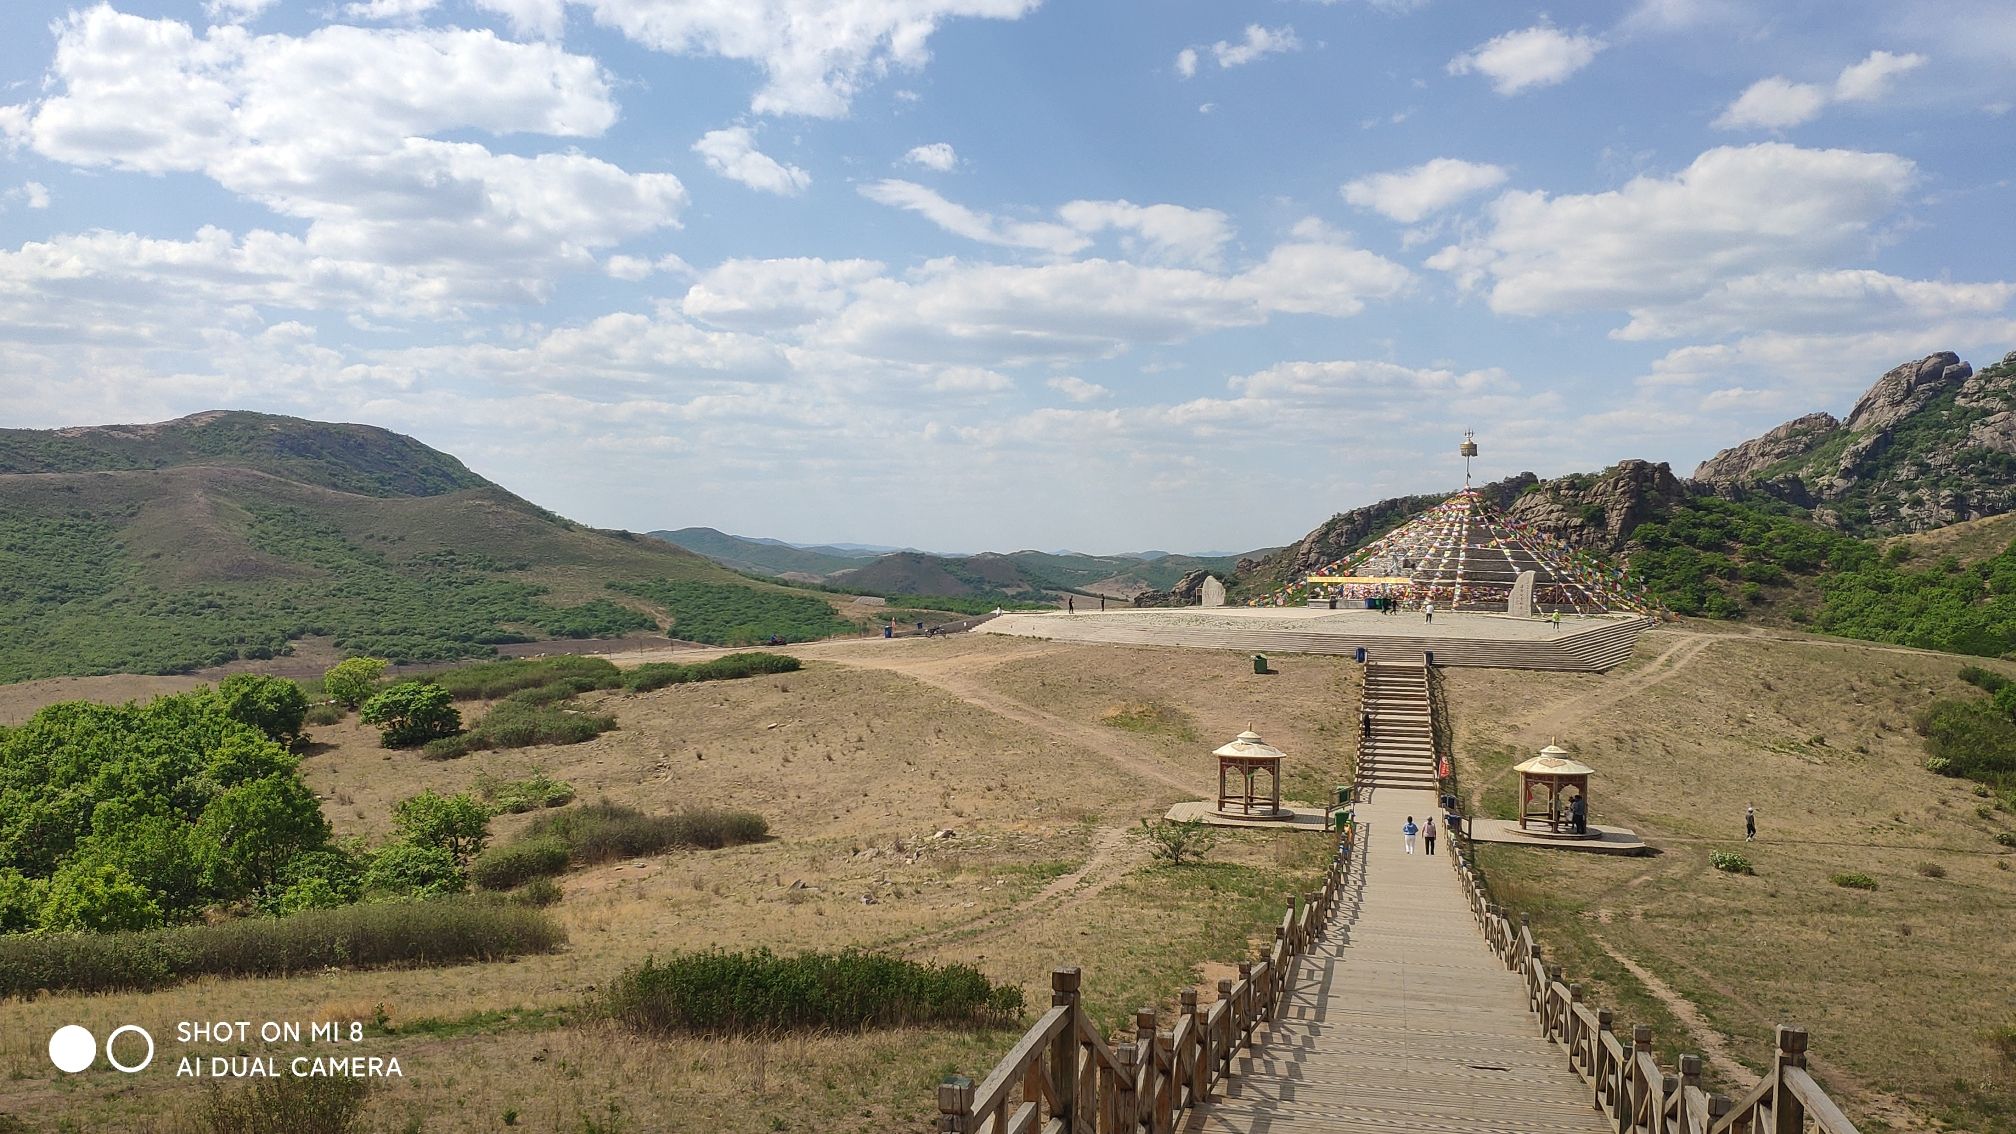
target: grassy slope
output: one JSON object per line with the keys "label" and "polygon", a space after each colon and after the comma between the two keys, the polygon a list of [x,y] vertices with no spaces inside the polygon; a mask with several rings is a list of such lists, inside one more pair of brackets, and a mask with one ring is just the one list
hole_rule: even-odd
{"label": "grassy slope", "polygon": [[[1755,1070],[1769,1056],[1771,1028],[1781,1022],[1809,1027],[1818,1072],[1859,1117],[1884,1113],[1894,1098],[1973,1131],[2016,1131],[2016,1072],[1992,1044],[1990,1030],[2016,1024],[2016,1005],[2007,994],[2007,928],[2016,917],[2016,868],[1994,836],[2016,826],[1965,783],[1927,773],[1910,717],[1934,696],[1973,695],[1954,675],[1970,659],[1820,639],[1715,633],[1707,642],[1655,631],[1628,668],[1604,677],[1454,670],[1447,673],[1462,774],[1492,809],[1509,806],[1514,781],[1505,769],[1554,737],[1595,768],[1592,820],[1633,828],[1664,851],[1650,860],[1489,847],[1482,859],[1514,906],[1535,912],[1540,935],[1571,974],[1601,986],[1591,999],[1620,1008],[1620,1027],[1645,1021],[1670,1034],[1674,1018],[1648,1004],[1647,991],[1604,954],[1604,945],[1639,963],[1698,1007],[1735,1056]],[[1717,872],[1707,862],[1715,850],[1742,850],[1755,862],[1754,878]],[[1830,875],[1866,871],[1880,884],[1873,894],[1838,888]],[[1758,807],[1760,840],[1742,842],[1743,808]],[[1661,1049],[1699,1051],[1701,1044],[1666,1034]]]}
{"label": "grassy slope", "polygon": [[[1208,651],[1112,651],[976,636],[946,641],[820,647],[869,660],[910,657],[932,670],[952,662],[993,696],[1025,704],[1026,721],[999,715],[903,675],[815,662],[801,673],[630,695],[590,694],[588,707],[614,711],[621,727],[587,744],[432,762],[381,750],[355,720],[319,729],[304,769],[340,834],[382,834],[390,801],[424,788],[466,790],[480,770],[514,779],[540,764],[582,793],[663,811],[691,798],[754,808],[771,819],[776,840],[718,852],[673,854],[570,872],[556,914],[570,931],[570,952],[504,964],[329,973],[189,986],[146,995],[59,996],[0,1005],[0,1112],[26,1116],[32,1130],[66,1117],[79,1129],[174,1130],[203,1100],[199,1087],[167,1076],[60,1076],[44,1051],[52,1027],[76,1021],[104,1036],[118,1021],[198,1019],[227,1003],[234,1019],[370,1019],[381,1004],[398,1031],[370,1033],[356,1054],[401,1056],[406,1074],[372,1100],[368,1129],[497,1130],[508,1107],[526,1129],[577,1131],[617,1110],[621,1130],[700,1129],[739,1134],[809,1127],[849,1132],[921,1129],[932,1120],[933,1086],[944,1073],[984,1074],[1015,1040],[1009,1031],[913,1031],[744,1042],[641,1042],[570,1015],[592,986],[650,954],[727,943],[788,949],[849,944],[891,947],[917,959],[966,961],[1027,988],[1033,1005],[1045,1005],[1051,966],[1083,964],[1090,1010],[1114,1026],[1143,1004],[1169,1007],[1203,962],[1245,958],[1278,920],[1285,895],[1308,889],[1323,839],[1233,833],[1203,868],[1155,869],[1126,830],[1176,797],[1108,758],[1130,735],[1096,724],[1109,696],[1099,677],[1118,661],[1128,673],[1126,696],[1161,701],[1197,720],[1207,740],[1255,721],[1291,721],[1268,735],[1317,763],[1337,722],[1304,717],[1353,672],[1339,659],[1316,659],[1265,679]],[[1134,755],[1208,783],[1211,744],[1156,743]],[[1097,748],[1071,742],[1040,725],[1097,730]],[[1089,865],[1085,878],[1043,898],[1042,889]],[[504,838],[533,816],[505,816],[494,824]]]}
{"label": "grassy slope", "polygon": [[652,537],[684,548],[738,571],[774,575],[797,573],[822,577],[866,564],[873,556],[846,556],[746,539],[703,527],[691,527],[674,531],[655,531],[647,533]]}

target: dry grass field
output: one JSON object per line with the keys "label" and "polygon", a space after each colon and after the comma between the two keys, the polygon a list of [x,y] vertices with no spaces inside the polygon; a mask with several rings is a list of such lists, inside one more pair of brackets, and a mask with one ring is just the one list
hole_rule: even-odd
{"label": "dry grass field", "polygon": [[[468,790],[481,772],[512,779],[538,767],[594,798],[665,812],[691,800],[754,810],[768,818],[774,838],[762,844],[614,863],[565,875],[556,915],[571,936],[566,952],[496,964],[194,983],[151,994],[64,996],[0,1003],[0,1110],[31,1130],[187,1130],[205,1087],[167,1072],[60,1074],[43,1049],[56,1026],[79,1022],[101,1037],[127,1021],[172,1038],[177,1020],[365,1020],[371,1031],[358,1052],[401,1058],[404,1076],[374,1091],[366,1122],[371,1130],[491,1131],[622,1131],[924,1130],[932,1117],[931,1085],[946,1071],[983,1072],[1012,1041],[1012,1030],[890,1032],[753,1041],[650,1040],[614,1031],[580,1010],[612,975],[650,955],[709,947],[886,947],[918,959],[969,962],[1045,1004],[1051,966],[1081,964],[1090,1009],[1115,1025],[1141,1004],[1169,1004],[1207,962],[1236,961],[1270,933],[1285,898],[1318,876],[1323,838],[1250,833],[1228,837],[1202,867],[1154,867],[1132,828],[1213,784],[1212,749],[1251,723],[1304,767],[1296,784],[1321,799],[1345,765],[1337,746],[1357,695],[1355,667],[1338,659],[1285,659],[1274,676],[1253,675],[1244,656],[1179,650],[1121,650],[967,635],[948,639],[841,642],[806,648],[800,673],[586,698],[619,718],[619,729],[586,744],[430,761],[377,748],[374,734],[349,722],[316,730],[303,769],[340,834],[382,835],[392,802],[423,789]],[[189,686],[190,679],[107,679],[16,686],[0,693],[0,721],[20,719],[47,701],[88,695],[116,701]],[[530,816],[500,816],[492,831],[506,838]]]}
{"label": "dry grass field", "polygon": [[[1599,986],[1591,999],[1619,1007],[1620,1024],[1652,1022],[1666,1051],[1703,1051],[1723,1084],[1744,1086],[1770,1056],[1772,1027],[1782,1022],[1809,1028],[1816,1072],[1871,1129],[2016,1130],[2016,1062],[1995,1035],[2015,1025],[2016,854],[1994,840],[2016,822],[1964,782],[1926,773],[1912,714],[1935,697],[1979,695],[1954,675],[1969,659],[1792,635],[1735,633],[1694,625],[1648,635],[1633,662],[1604,677],[1445,670],[1465,790],[1496,810],[1513,806],[1511,764],[1554,738],[1593,767],[1592,820],[1632,827],[1663,853],[1639,860],[1486,846],[1479,859],[1507,904],[1534,912],[1538,934],[1572,975]],[[1746,853],[1756,874],[1723,873],[1710,867],[1711,851]],[[1845,889],[1830,880],[1845,871],[1869,874],[1877,890]],[[1744,844],[1745,806],[1758,808],[1758,841]]]}

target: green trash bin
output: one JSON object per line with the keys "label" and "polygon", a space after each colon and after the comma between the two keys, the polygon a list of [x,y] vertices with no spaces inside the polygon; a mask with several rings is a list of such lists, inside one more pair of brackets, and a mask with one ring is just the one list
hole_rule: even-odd
{"label": "green trash bin", "polygon": [[1254,673],[1263,675],[1269,673],[1267,657],[1263,654],[1255,654],[1253,657],[1253,669]]}
{"label": "green trash bin", "polygon": [[1350,796],[1351,788],[1345,785],[1339,785],[1334,788],[1335,798],[1335,803],[1339,808],[1347,806],[1350,802]]}

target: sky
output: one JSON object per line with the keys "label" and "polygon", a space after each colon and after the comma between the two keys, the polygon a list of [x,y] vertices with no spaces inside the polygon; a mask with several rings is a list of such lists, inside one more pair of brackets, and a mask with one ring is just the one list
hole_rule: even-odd
{"label": "sky", "polygon": [[1715,451],[1815,409],[1841,413],[1890,366],[1948,348],[1982,367],[2016,347],[2016,7],[2001,0],[1680,0],[1546,5],[1393,0],[133,0],[87,7],[14,0],[0,8],[0,426],[150,422],[221,407],[370,423],[418,437],[534,502],[593,525],[644,530],[703,525],[750,536],[970,549],[1241,550],[1293,541],[1334,512],[1395,495],[1460,487],[1462,431],[1478,434],[1478,478],[1595,470],[1628,456],[1670,462],[1682,476]]}

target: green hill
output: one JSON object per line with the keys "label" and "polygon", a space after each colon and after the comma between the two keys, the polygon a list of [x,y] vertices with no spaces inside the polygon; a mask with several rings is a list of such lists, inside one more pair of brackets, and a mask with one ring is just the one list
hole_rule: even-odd
{"label": "green hill", "polygon": [[[203,414],[157,425],[0,432],[0,682],[66,674],[178,672],[237,659],[273,657],[302,637],[326,636],[344,651],[376,653],[399,661],[432,661],[491,653],[497,643],[552,637],[590,637],[679,628],[681,620],[719,626],[715,611],[732,607],[754,641],[769,615],[799,638],[808,632],[807,602],[822,609],[824,633],[849,629],[818,596],[754,582],[662,541],[586,528],[545,511],[477,476],[453,458],[385,429],[234,412]],[[650,596],[663,584],[679,584],[677,605]]]}
{"label": "green hill", "polygon": [[690,527],[676,530],[648,532],[649,536],[681,547],[740,572],[778,576],[804,577],[810,580],[820,580],[841,571],[859,567],[877,557],[875,553],[854,553],[832,548],[800,548],[776,541],[752,539],[730,535],[708,527]]}

